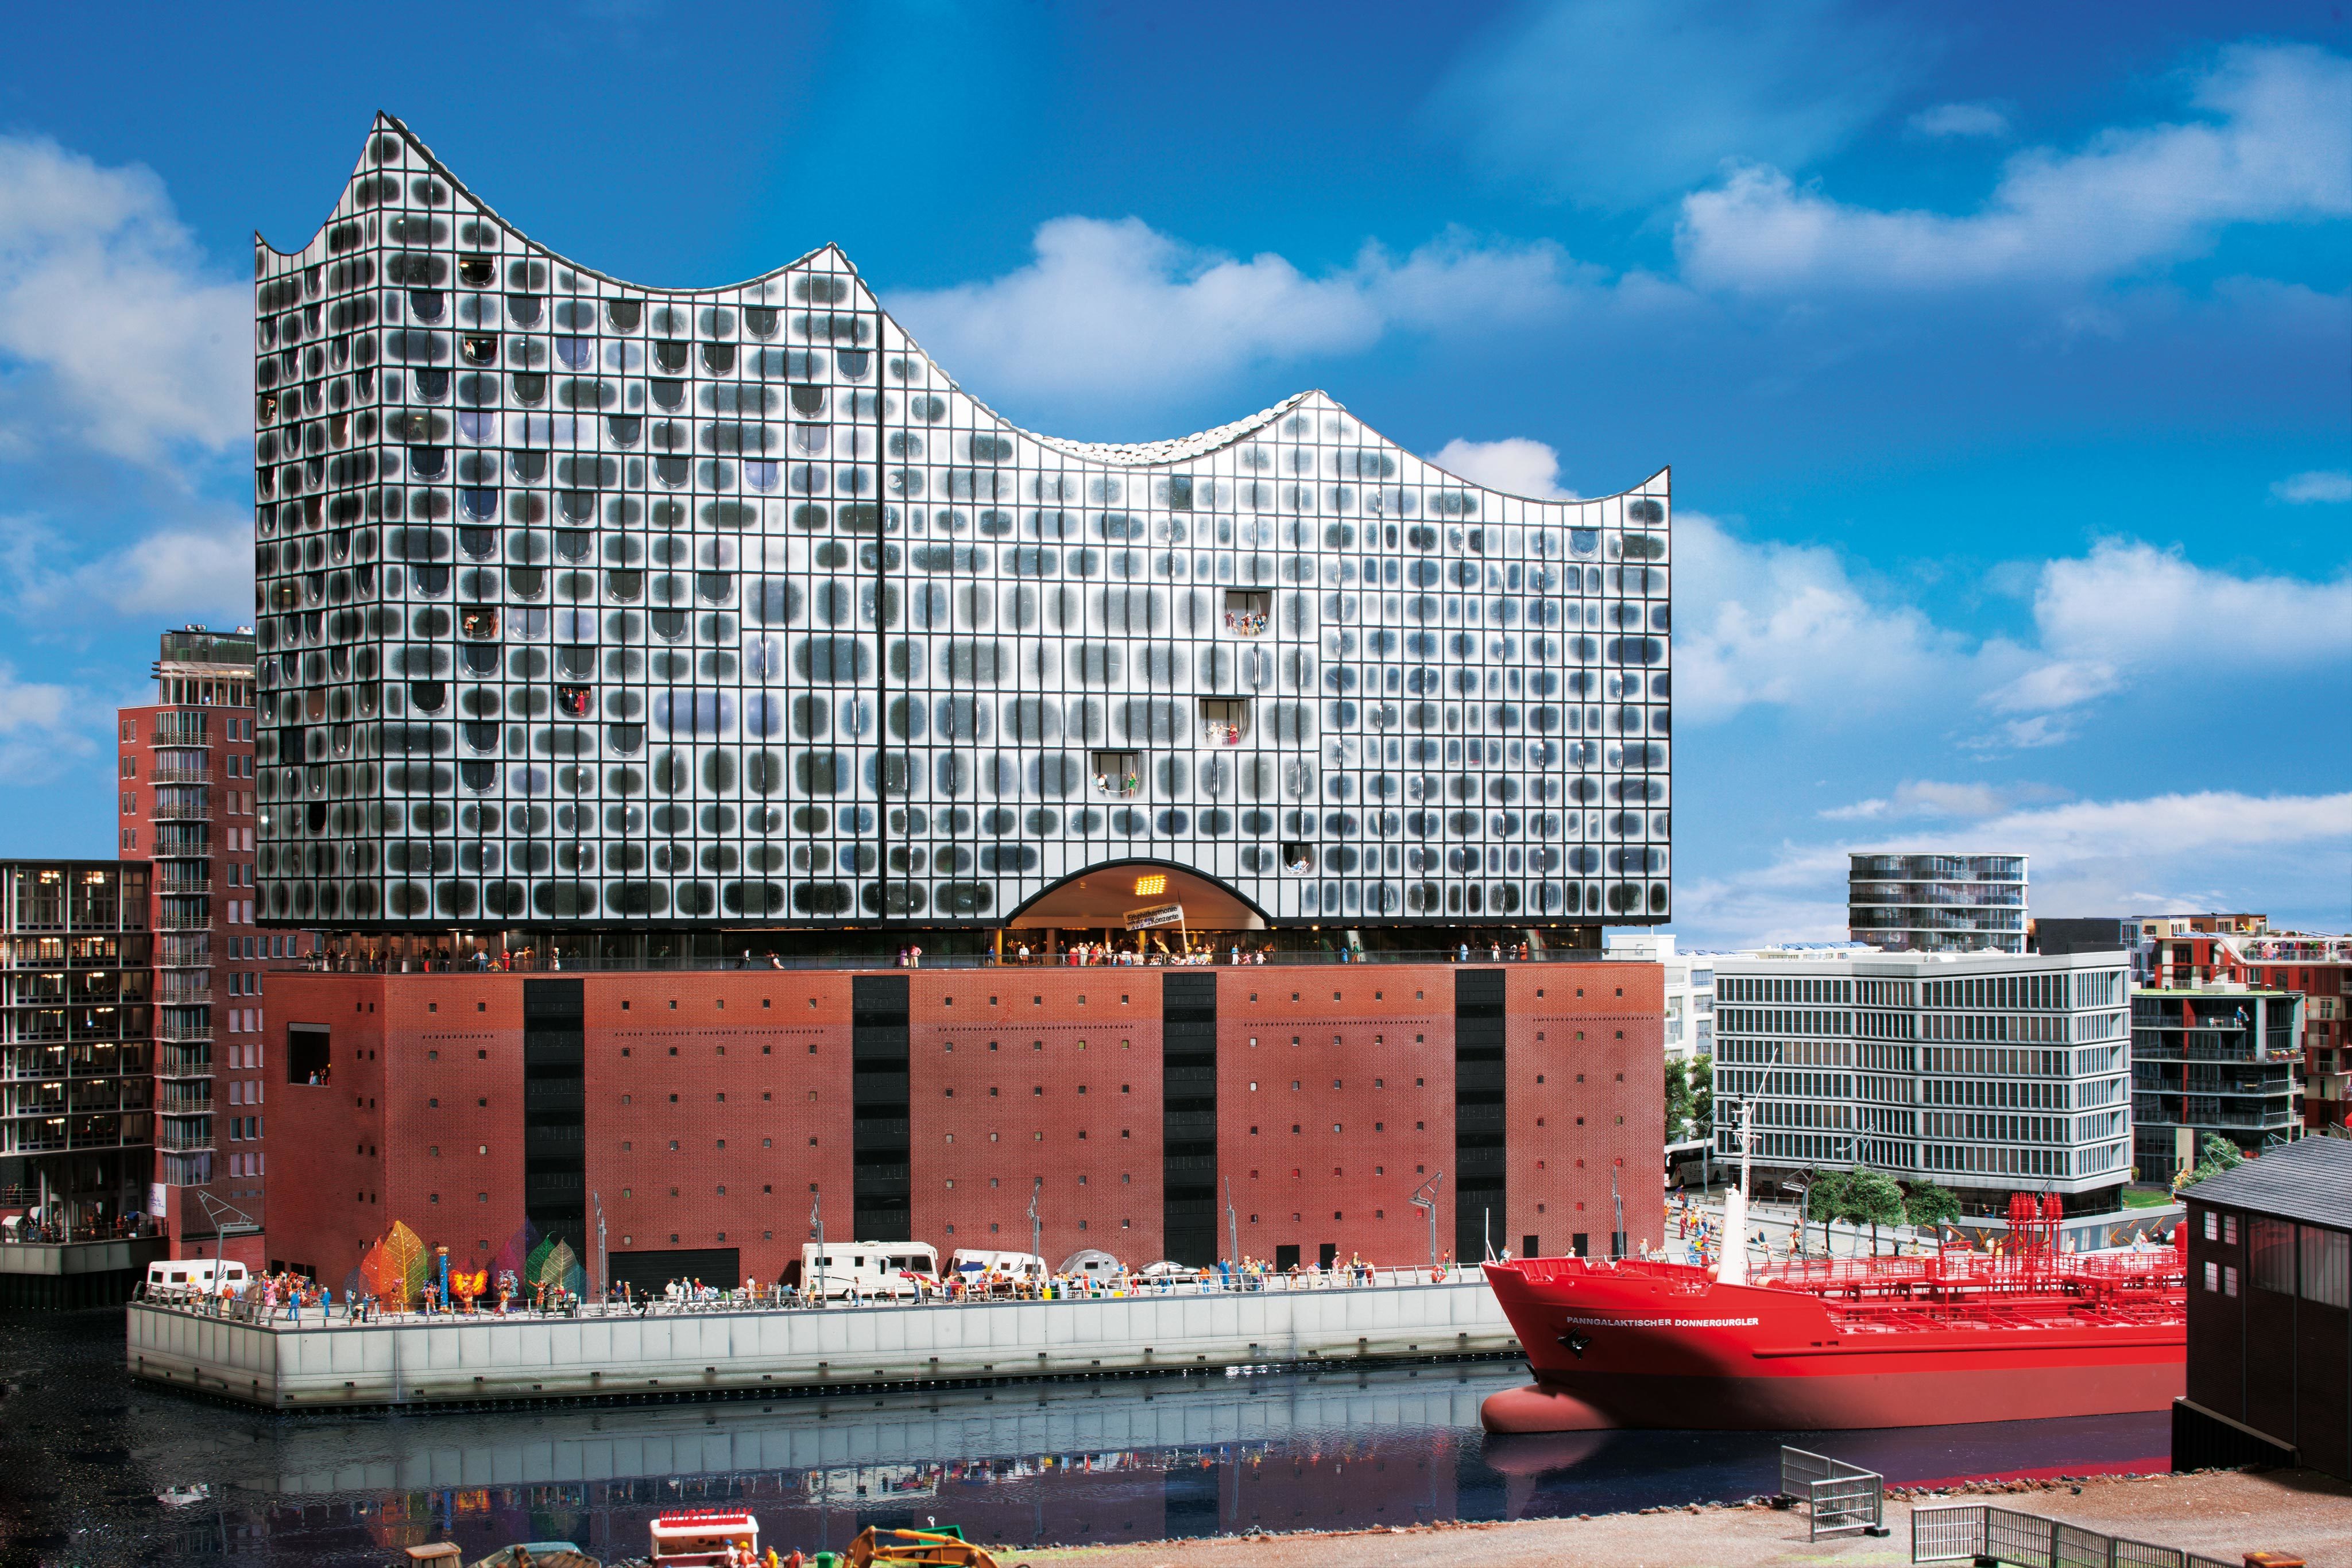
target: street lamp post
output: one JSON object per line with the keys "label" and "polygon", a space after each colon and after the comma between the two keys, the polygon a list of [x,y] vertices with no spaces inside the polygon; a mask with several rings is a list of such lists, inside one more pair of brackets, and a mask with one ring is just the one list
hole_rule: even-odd
{"label": "street lamp post", "polygon": [[1043,1185],[1042,1176],[1034,1178],[1033,1191],[1026,1213],[1032,1226],[1033,1244],[1032,1253],[1038,1259],[1042,1273],[1044,1263],[1042,1249],[1042,1222],[1037,1206]]}
{"label": "street lamp post", "polygon": [[1437,1189],[1444,1173],[1441,1170],[1431,1176],[1415,1190],[1409,1199],[1410,1205],[1422,1208],[1426,1212],[1429,1229],[1430,1260],[1433,1275],[1438,1269],[1439,1261],[1435,1212]]}

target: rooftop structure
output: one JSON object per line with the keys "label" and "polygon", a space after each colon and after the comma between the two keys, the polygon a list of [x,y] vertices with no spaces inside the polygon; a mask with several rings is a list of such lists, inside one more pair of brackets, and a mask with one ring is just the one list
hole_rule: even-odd
{"label": "rooftop structure", "polygon": [[2027,925],[2027,862],[2022,855],[1856,852],[1850,861],[1850,936],[1889,951],[2024,953]]}
{"label": "rooftop structure", "polygon": [[1055,905],[1089,871],[1164,867],[1230,926],[1581,925],[1590,948],[1602,922],[1661,922],[1671,913],[1668,476],[1598,500],[1541,501],[1482,488],[1402,450],[1319,392],[1192,437],[1143,444],[1081,443],[1014,427],[931,362],[832,246],[741,285],[684,291],[628,285],[547,251],[489,210],[395,120],[380,117],[322,231],[292,253],[257,245],[259,899],[264,921],[376,932],[1081,925]]}

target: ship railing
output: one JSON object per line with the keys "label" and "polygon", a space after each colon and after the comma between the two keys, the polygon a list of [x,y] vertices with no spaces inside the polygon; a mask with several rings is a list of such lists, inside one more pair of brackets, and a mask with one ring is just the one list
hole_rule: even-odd
{"label": "ship railing", "polygon": [[2195,1552],[2108,1535],[2060,1521],[1986,1504],[1916,1507],[1911,1511],[1912,1563],[1924,1563],[1965,1559],[2023,1568],[2078,1568],[2088,1563],[2105,1568],[2237,1568],[2232,1564]]}
{"label": "ship railing", "polygon": [[1860,1533],[1882,1537],[1890,1533],[1884,1522],[1884,1477],[1878,1473],[1825,1456],[1786,1446],[1780,1448],[1781,1491],[1784,1496],[1808,1503],[1811,1541],[1842,1534]]}

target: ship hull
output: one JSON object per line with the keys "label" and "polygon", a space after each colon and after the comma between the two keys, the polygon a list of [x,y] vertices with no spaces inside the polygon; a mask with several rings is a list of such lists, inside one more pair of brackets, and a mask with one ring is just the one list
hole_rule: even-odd
{"label": "ship hull", "polygon": [[1928,1328],[1855,1332],[1816,1298],[1800,1292],[1598,1269],[1530,1281],[1514,1270],[1490,1269],[1489,1278],[1537,1375],[1535,1385],[1494,1395],[1481,1411],[1486,1430],[1513,1433],[1590,1430],[1607,1427],[1728,1430],[1816,1430],[1944,1425],[2164,1410],[2185,1388],[2185,1335],[2179,1321],[2020,1327],[1982,1321]]}

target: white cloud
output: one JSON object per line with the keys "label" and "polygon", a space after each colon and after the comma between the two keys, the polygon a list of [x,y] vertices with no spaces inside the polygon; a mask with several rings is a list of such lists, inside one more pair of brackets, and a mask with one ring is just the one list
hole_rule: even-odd
{"label": "white cloud", "polygon": [[1558,197],[1604,207],[1632,207],[1686,187],[1733,156],[1798,167],[1832,150],[1879,112],[1907,74],[1906,51],[1890,18],[1831,0],[1797,0],[1755,7],[1706,0],[1612,0],[1608,5],[1555,2],[1522,11],[1472,47],[1434,93],[1424,119],[1435,133],[1461,140],[1475,163],[1492,177]]}
{"label": "white cloud", "polygon": [[1312,277],[1278,255],[1262,254],[1244,261],[1192,247],[1131,217],[1115,222],[1067,215],[1039,225],[1032,263],[997,277],[936,291],[894,294],[888,304],[945,368],[999,396],[1079,396],[1161,400],[1213,385],[1256,363],[1366,350],[1391,330],[1477,331],[1551,316],[1565,307],[1580,269],[1551,244],[1485,246],[1452,232],[1399,259],[1372,245],[1347,267]]}
{"label": "white cloud", "polygon": [[1558,486],[1559,461],[1557,451],[1547,444],[1523,437],[1508,437],[1486,443],[1454,438],[1429,459],[1444,471],[1507,494],[1539,499],[1577,499],[1576,494]]}
{"label": "white cloud", "polygon": [[1922,135],[1943,138],[1990,138],[2004,136],[2009,129],[2009,119],[2000,110],[1984,103],[1953,102],[1928,107],[1913,114],[1907,122],[1911,130]]}
{"label": "white cloud", "polygon": [[93,740],[81,727],[93,713],[110,722],[111,710],[101,713],[71,688],[63,685],[19,681],[13,666],[0,663],[0,781],[15,783],[40,782],[57,775],[73,759],[95,750]]}
{"label": "white cloud", "polygon": [[2329,471],[2307,471],[2273,483],[2271,488],[2275,498],[2291,504],[2337,503],[2352,501],[2352,472],[2333,470]]}
{"label": "white cloud", "polygon": [[1758,704],[1804,707],[1820,717],[1855,719],[1941,685],[1971,655],[1967,642],[1908,606],[1878,602],[1851,578],[1841,557],[1827,549],[1739,540],[1704,514],[1683,508],[1674,519],[1676,693],[1680,717],[1702,724]]}
{"label": "white cloud", "polygon": [[2206,117],[2180,123],[2106,131],[2073,153],[2033,149],[2011,159],[1992,198],[1973,215],[1873,210],[1839,204],[1763,162],[1738,167],[1720,185],[1685,197],[1676,234],[1685,277],[1700,284],[1767,292],[1826,286],[1910,289],[2027,281],[2082,281],[2110,277],[2154,262],[2202,253],[2226,224],[2343,218],[2352,214],[2352,61],[2310,45],[2245,45],[2230,47],[2194,85],[2190,101]]}
{"label": "white cloud", "polygon": [[179,442],[223,449],[250,434],[251,285],[210,271],[175,215],[159,178],[141,166],[105,168],[47,140],[0,137],[0,363],[33,371],[36,396],[13,389],[7,400],[13,423],[58,427],[100,451],[139,461],[151,461]]}
{"label": "white cloud", "polygon": [[[1962,834],[1910,832],[1902,840],[1905,849],[2020,853],[2030,856],[2030,909],[2050,916],[2126,915],[2182,905],[2261,908],[2294,920],[2296,911],[2340,908],[2340,854],[2315,852],[2352,845],[2352,794],[2256,796],[2231,791],[2196,791],[2121,800],[2076,802],[2020,809],[1970,821]],[[1676,927],[1693,941],[1723,946],[1844,937],[1844,884],[1850,852],[1886,848],[1886,840],[1857,840],[1787,846],[1770,862],[1748,871],[1698,881],[1677,894]]]}
{"label": "white cloud", "polygon": [[11,580],[12,609],[53,622],[101,611],[130,617],[184,621],[191,617],[226,617],[233,622],[249,621],[254,612],[252,525],[249,514],[226,513],[175,521],[102,555],[75,561],[74,543],[54,528],[30,518],[0,519],[0,572]]}
{"label": "white cloud", "polygon": [[[2103,660],[2081,661],[2061,658],[2034,667],[1985,695],[1985,703],[2000,711],[2042,713],[2076,706],[2116,689],[2122,683],[2116,666]],[[2061,563],[2044,569],[2045,581],[2049,572]]]}
{"label": "white cloud", "polygon": [[1887,798],[1874,798],[1818,813],[1822,819],[1835,821],[1889,821],[1916,818],[1986,818],[2005,810],[2025,798],[2048,796],[2047,788],[2037,786],[1948,782],[1921,779],[1905,781]]}
{"label": "white cloud", "polygon": [[[2105,541],[2085,558],[2053,560],[2045,567],[2033,602],[2042,648],[2082,668],[2143,666],[2170,660],[2221,655],[2283,665],[2323,665],[2352,659],[2352,574],[2321,584],[2284,577],[2241,577],[2196,566],[2180,553],[2139,542]],[[2053,683],[2063,696],[2070,679]]]}

